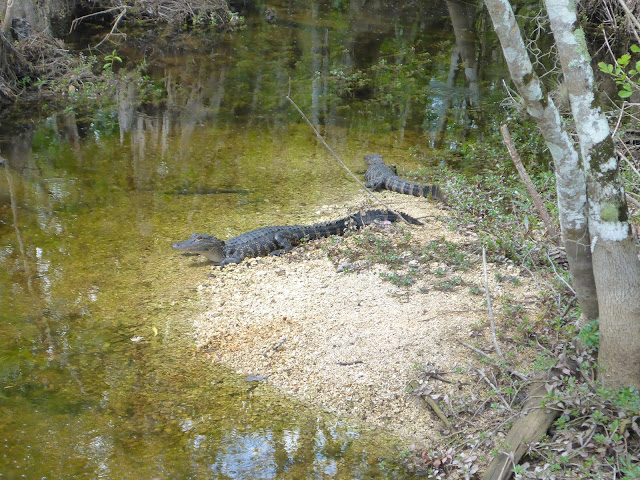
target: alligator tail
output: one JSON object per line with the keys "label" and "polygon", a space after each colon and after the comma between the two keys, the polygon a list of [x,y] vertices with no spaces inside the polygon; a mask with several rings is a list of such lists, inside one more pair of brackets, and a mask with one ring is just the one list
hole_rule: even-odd
{"label": "alligator tail", "polygon": [[438,201],[446,202],[443,194],[439,187],[435,185],[426,185],[409,181],[397,176],[390,176],[385,183],[385,188],[389,190],[408,195],[412,195],[418,197],[430,197]]}
{"label": "alligator tail", "polygon": [[[374,223],[376,221],[388,221],[393,222],[401,220],[400,214],[409,224],[422,225],[420,221],[404,213],[397,214],[393,212],[384,210],[369,210],[362,213],[358,213],[330,222],[313,224],[311,226],[297,227],[295,231],[288,234],[294,233],[293,237],[311,240],[336,235],[343,235],[347,228],[351,226],[358,228]],[[284,238],[287,234],[281,234]]]}

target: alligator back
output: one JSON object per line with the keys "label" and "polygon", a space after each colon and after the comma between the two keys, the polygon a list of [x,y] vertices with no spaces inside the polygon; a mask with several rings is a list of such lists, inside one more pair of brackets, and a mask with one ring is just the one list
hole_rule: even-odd
{"label": "alligator back", "polygon": [[[374,223],[376,221],[395,221],[400,220],[400,216],[392,212],[377,210],[370,210],[363,213],[358,213],[328,222],[318,223],[307,226],[297,225],[264,227],[244,233],[232,238],[225,243],[224,254],[225,258],[221,264],[240,262],[242,259],[269,255],[277,255],[290,250],[296,245],[300,244],[303,239],[310,240],[336,235],[343,235],[347,228],[351,226],[357,228]],[[401,214],[409,223],[421,225],[418,220],[405,214]]]}
{"label": "alligator back", "polygon": [[[232,263],[238,263],[246,258],[270,255],[277,255],[290,250],[304,239],[312,240],[333,235],[341,235],[351,226],[359,228],[377,221],[396,221],[401,218],[396,213],[379,210],[370,210],[363,213],[357,213],[333,221],[305,226],[298,225],[280,226],[267,226],[241,234],[224,242],[208,235],[194,234],[189,240],[174,244],[173,248],[183,252],[192,252],[204,255],[216,264],[221,265]],[[418,220],[403,213],[402,217],[410,223],[422,225]]]}
{"label": "alligator back", "polygon": [[421,197],[430,197],[445,203],[445,198],[440,188],[435,185],[426,185],[410,181],[400,177],[395,174],[394,170],[384,164],[384,161],[379,154],[370,154],[365,156],[365,161],[369,166],[365,174],[366,186],[376,191],[384,189],[390,190],[399,193]]}
{"label": "alligator back", "polygon": [[281,226],[270,226],[261,228],[244,233],[232,238],[225,243],[223,264],[228,263],[237,263],[246,258],[270,255],[278,255],[283,252],[290,250],[304,239],[315,239],[335,235],[342,235],[346,227],[344,218],[333,222],[321,223],[308,226],[297,225]]}

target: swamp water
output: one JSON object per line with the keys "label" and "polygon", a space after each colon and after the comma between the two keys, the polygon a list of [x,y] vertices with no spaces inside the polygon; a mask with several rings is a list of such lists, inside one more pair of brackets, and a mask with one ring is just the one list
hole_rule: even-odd
{"label": "swamp water", "polygon": [[41,120],[1,125],[0,150],[4,161],[0,172],[0,478],[55,479],[87,478],[130,479],[412,478],[386,461],[397,456],[393,439],[285,399],[266,384],[249,383],[216,365],[194,347],[191,319],[202,312],[196,289],[209,271],[202,263],[174,254],[170,244],[200,230],[225,238],[264,225],[314,222],[315,211],[325,204],[346,204],[359,190],[325,150],[285,98],[287,91],[321,130],[330,145],[354,171],[364,170],[363,156],[374,151],[407,169],[439,161],[430,151],[435,144],[451,149],[463,138],[481,137],[488,118],[480,114],[479,101],[496,95],[492,82],[477,79],[491,77],[486,61],[472,76],[450,67],[476,45],[454,32],[455,23],[474,23],[454,2],[428,2],[404,11],[328,5],[323,3],[276,2],[277,23],[267,25],[259,11],[247,16],[247,28],[212,38],[184,36],[161,43],[142,32],[117,48],[127,67],[143,64],[142,74],[120,79],[114,106],[92,111],[71,108]]}

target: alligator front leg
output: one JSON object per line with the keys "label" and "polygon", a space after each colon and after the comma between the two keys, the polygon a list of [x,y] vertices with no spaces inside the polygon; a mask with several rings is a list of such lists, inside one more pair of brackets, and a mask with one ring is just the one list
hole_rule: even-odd
{"label": "alligator front leg", "polygon": [[218,265],[222,267],[229,264],[237,264],[241,262],[243,258],[239,257],[225,257],[221,262],[216,265]]}
{"label": "alligator front leg", "polygon": [[376,192],[381,191],[384,185],[384,181],[370,181],[366,183],[366,187]]}

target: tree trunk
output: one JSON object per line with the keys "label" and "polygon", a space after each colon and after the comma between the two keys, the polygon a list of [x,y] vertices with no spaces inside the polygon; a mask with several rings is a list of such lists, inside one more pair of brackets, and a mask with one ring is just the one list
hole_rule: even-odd
{"label": "tree trunk", "polygon": [[508,0],[485,0],[485,4],[489,12],[500,41],[511,76],[524,102],[528,112],[537,122],[554,161],[561,228],[571,272],[573,276],[573,285],[584,315],[589,321],[598,318],[598,300],[593,273],[587,213],[586,183],[580,165],[580,158],[562,124],[558,109],[549,97],[544,97],[541,83],[534,71],[512,10]]}
{"label": "tree trunk", "polygon": [[5,36],[9,36],[9,32],[11,27],[13,15],[14,0],[8,0],[7,3],[2,25],[2,32]]}
{"label": "tree trunk", "polygon": [[633,387],[640,388],[640,263],[630,227],[624,189],[619,175],[617,157],[606,117],[595,101],[594,80],[590,57],[583,32],[579,26],[573,0],[545,0],[546,6],[564,75],[581,148],[589,202],[589,226],[592,243],[594,275],[598,294],[600,318],[600,332],[599,365],[602,370],[602,378],[609,388]]}

